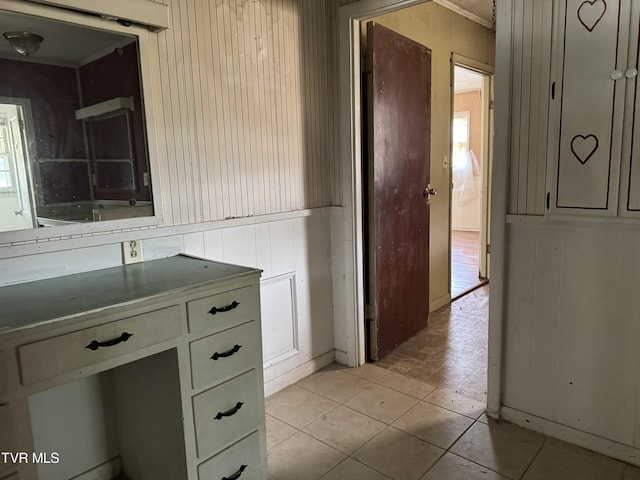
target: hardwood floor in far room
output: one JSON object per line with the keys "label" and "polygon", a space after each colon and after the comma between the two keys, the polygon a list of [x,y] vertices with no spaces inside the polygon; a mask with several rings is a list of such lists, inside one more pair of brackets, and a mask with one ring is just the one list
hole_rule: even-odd
{"label": "hardwood floor in far room", "polygon": [[480,242],[479,232],[475,231],[470,231],[452,230],[452,272],[451,297],[454,299],[464,293],[485,282],[479,276],[479,264]]}

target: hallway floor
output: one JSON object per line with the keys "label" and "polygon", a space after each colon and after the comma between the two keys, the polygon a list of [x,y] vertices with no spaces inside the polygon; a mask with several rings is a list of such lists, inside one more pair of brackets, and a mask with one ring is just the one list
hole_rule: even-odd
{"label": "hallway floor", "polygon": [[468,231],[452,230],[451,241],[452,254],[451,263],[451,297],[455,298],[467,291],[475,287],[484,282],[479,277],[480,232],[475,231]]}
{"label": "hallway floor", "polygon": [[483,415],[486,396],[486,365],[488,285],[432,314],[429,326],[380,362],[353,369],[334,364],[269,397],[266,404],[268,453],[270,480],[640,480],[640,469],[504,422],[496,422]]}
{"label": "hallway floor", "polygon": [[438,387],[446,389],[486,404],[486,392],[488,328],[489,285],[485,285],[431,314],[428,326],[381,360],[376,365]]}

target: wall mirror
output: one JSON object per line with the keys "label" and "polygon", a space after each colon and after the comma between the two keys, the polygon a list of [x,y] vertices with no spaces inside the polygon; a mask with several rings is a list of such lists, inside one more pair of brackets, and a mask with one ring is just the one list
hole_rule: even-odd
{"label": "wall mirror", "polygon": [[[155,153],[149,143],[150,119],[142,78],[148,68],[143,67],[147,39],[145,30],[83,15],[59,11],[51,16],[46,7],[36,6],[28,13],[0,10],[0,168],[0,240],[16,240],[48,237],[114,228],[119,220],[118,227],[159,223],[159,218],[154,210],[153,179],[150,157]],[[24,54],[17,51],[34,45],[14,47],[3,35],[7,32],[29,32],[43,38],[33,53]],[[65,20],[77,17],[83,24]]]}

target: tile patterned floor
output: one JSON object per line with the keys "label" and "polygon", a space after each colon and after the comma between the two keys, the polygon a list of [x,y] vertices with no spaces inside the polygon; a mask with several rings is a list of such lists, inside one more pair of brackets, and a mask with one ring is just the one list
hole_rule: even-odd
{"label": "tile patterned floor", "polygon": [[485,285],[430,315],[429,325],[415,336],[402,344],[394,351],[375,364],[377,365],[434,386],[449,390],[480,402],[486,403],[486,376],[488,333],[488,318],[489,286]]}
{"label": "tile patterned floor", "polygon": [[267,434],[270,480],[581,480],[640,480],[640,469],[504,422],[495,422],[483,415],[484,403],[368,363],[357,370],[333,365],[302,380],[267,399]]}
{"label": "tile patterned floor", "polygon": [[485,286],[432,314],[429,326],[376,364],[354,369],[333,365],[304,379],[267,399],[267,434],[270,480],[620,480],[640,480],[640,469],[504,422],[489,421],[483,413],[486,402],[487,328],[489,287]]}

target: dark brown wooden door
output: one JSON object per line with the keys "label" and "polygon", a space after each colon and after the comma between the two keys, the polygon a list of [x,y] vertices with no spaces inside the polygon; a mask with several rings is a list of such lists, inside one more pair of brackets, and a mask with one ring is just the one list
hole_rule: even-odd
{"label": "dark brown wooden door", "polygon": [[368,163],[366,167],[368,217],[367,221],[369,269],[367,291],[368,303],[374,307],[368,327],[369,341],[369,357],[374,360],[381,358],[402,342],[427,325],[429,310],[429,208],[424,193],[429,181],[430,161],[431,99],[431,53],[428,48],[375,23],[369,23],[367,36],[369,65],[367,107]]}

